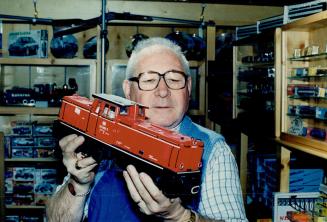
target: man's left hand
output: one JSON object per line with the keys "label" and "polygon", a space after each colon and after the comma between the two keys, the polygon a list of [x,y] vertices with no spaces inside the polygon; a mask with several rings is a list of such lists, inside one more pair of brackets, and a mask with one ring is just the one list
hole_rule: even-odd
{"label": "man's left hand", "polygon": [[129,165],[123,173],[129,192],[131,197],[134,201],[139,207],[142,212],[148,215],[155,215],[165,220],[163,221],[172,222],[183,221],[183,218],[189,218],[190,211],[184,208],[181,204],[180,198],[176,198],[170,199],[165,196],[162,192],[154,183],[150,176],[143,172],[138,173],[136,169],[133,165]]}

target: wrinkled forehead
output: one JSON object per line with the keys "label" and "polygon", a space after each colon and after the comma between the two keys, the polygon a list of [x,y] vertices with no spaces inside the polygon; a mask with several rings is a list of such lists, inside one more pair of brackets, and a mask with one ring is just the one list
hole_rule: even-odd
{"label": "wrinkled forehead", "polygon": [[139,51],[138,56],[140,58],[150,55],[154,55],[158,54],[170,56],[175,56],[177,59],[177,56],[173,50],[165,46],[159,45],[153,45],[148,47],[147,47]]}
{"label": "wrinkled forehead", "polygon": [[155,66],[163,66],[168,65],[172,66],[171,68],[179,69],[183,69],[180,71],[184,71],[183,68],[182,64],[179,58],[174,51],[164,46],[159,45],[156,45],[145,48],[138,52],[137,60],[135,65],[136,69],[143,69],[147,67],[143,67],[145,62],[143,61],[152,62],[156,62],[156,64],[151,63]]}

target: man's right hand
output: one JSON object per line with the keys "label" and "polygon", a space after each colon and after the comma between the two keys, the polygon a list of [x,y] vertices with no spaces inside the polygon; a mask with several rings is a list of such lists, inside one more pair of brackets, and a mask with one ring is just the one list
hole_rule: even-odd
{"label": "man's right hand", "polygon": [[95,174],[93,170],[97,165],[96,161],[91,157],[85,157],[81,152],[77,153],[75,152],[78,147],[83,144],[84,140],[85,140],[83,136],[78,136],[74,133],[63,138],[58,142],[61,148],[63,156],[63,163],[74,182],[81,187],[88,187],[93,182]]}

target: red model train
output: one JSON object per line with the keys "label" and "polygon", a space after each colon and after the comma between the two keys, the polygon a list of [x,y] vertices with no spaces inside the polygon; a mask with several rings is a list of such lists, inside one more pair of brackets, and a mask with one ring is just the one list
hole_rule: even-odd
{"label": "red model train", "polygon": [[[185,190],[179,192],[193,194],[198,193],[201,176],[200,172],[201,166],[201,159],[203,151],[203,142],[168,129],[150,123],[146,120],[145,111],[146,107],[142,105],[124,98],[113,95],[101,94],[95,94],[93,100],[76,95],[64,97],[59,114],[59,122],[66,128],[72,129],[101,144],[112,148],[122,154],[126,154],[133,159],[140,160],[148,166],[145,169],[150,165],[163,172],[168,172],[169,177],[173,177],[180,185]],[[93,146],[83,151],[92,156],[96,153],[97,147]],[[175,187],[170,188],[174,192],[177,185],[175,180]]]}

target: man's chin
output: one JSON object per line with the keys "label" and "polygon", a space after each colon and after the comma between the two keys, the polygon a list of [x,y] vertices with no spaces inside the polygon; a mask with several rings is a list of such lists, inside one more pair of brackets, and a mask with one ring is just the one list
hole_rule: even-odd
{"label": "man's chin", "polygon": [[149,119],[150,122],[157,125],[168,128],[172,128],[174,124],[174,122],[170,121],[167,120],[169,119],[159,118],[152,118],[154,119]]}

